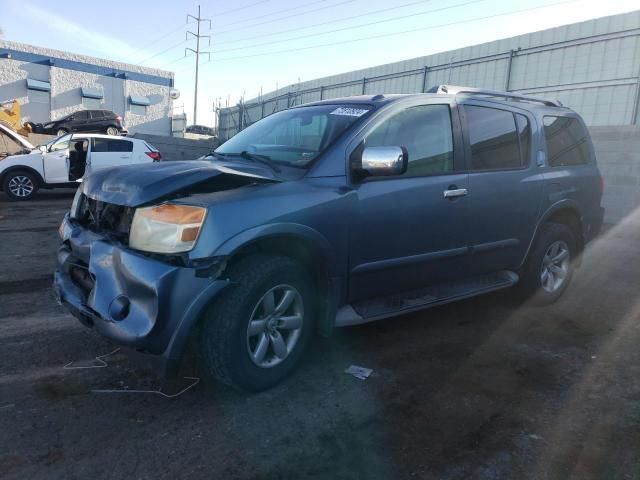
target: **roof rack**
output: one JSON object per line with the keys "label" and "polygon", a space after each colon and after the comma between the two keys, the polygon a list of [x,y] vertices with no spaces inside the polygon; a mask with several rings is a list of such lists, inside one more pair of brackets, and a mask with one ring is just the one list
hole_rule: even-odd
{"label": "roof rack", "polygon": [[559,101],[553,101],[510,92],[485,89],[451,85],[438,85],[429,89],[426,93],[449,94],[457,95],[461,93],[482,95],[496,97],[501,97],[507,99],[513,99],[532,102],[538,102],[547,106],[558,107],[563,107],[562,103]]}

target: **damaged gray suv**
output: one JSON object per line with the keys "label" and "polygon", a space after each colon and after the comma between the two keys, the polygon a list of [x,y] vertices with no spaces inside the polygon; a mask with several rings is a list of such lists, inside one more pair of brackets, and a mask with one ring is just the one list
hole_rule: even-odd
{"label": "damaged gray suv", "polygon": [[602,181],[587,130],[579,115],[555,102],[501,92],[440,85],[427,94],[363,96],[328,100],[292,108],[269,116],[234,136],[203,161],[154,163],[114,168],[93,173],[81,186],[61,226],[55,286],[59,299],[80,321],[116,343],[159,363],[167,374],[175,371],[188,345],[192,345],[209,375],[238,388],[255,391],[269,388],[291,373],[315,334],[328,335],[334,327],[365,323],[513,286],[537,303],[553,303],[567,288],[587,242],[599,232],[602,222]]}

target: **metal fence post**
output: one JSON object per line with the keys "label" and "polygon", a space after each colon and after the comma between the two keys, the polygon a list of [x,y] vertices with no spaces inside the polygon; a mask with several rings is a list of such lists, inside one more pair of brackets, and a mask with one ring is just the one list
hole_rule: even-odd
{"label": "metal fence post", "polygon": [[636,86],[631,119],[631,124],[634,125],[638,124],[638,112],[640,109],[640,72],[637,78]]}
{"label": "metal fence post", "polygon": [[366,77],[363,77],[362,82],[362,95],[366,94],[365,93],[366,87],[366,81],[367,81]]}
{"label": "metal fence post", "polygon": [[320,100],[323,100],[324,86],[320,86]]}
{"label": "metal fence post", "polygon": [[510,83],[511,73],[513,58],[515,53],[513,49],[512,48],[509,52],[509,56],[508,60],[506,73],[504,90],[508,92],[510,88]]}
{"label": "metal fence post", "polygon": [[423,74],[422,87],[421,92],[424,93],[426,92],[427,86],[428,66],[425,65],[423,70]]}

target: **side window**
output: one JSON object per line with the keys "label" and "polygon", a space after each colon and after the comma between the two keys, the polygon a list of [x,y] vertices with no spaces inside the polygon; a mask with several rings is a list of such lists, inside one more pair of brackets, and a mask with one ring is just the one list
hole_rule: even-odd
{"label": "side window", "polygon": [[422,176],[440,174],[453,171],[453,138],[449,105],[424,105],[408,108],[385,120],[372,131],[364,140],[364,147],[383,146],[401,146],[407,148],[409,164],[405,176]]}
{"label": "side window", "polygon": [[574,118],[568,117],[544,116],[544,130],[547,149],[547,156],[549,165],[553,167],[586,164],[589,158],[588,141],[588,134],[580,121]]}
{"label": "side window", "polygon": [[471,153],[471,170],[477,171],[507,169],[522,168],[528,164],[530,137],[530,128],[526,117],[512,112],[485,107],[473,106],[464,106]]}
{"label": "side window", "polygon": [[100,119],[104,117],[104,115],[103,111],[99,110],[94,110],[89,112],[90,114],[91,119]]}
{"label": "side window", "polygon": [[115,140],[103,138],[94,138],[94,141],[92,149],[93,152],[133,152],[133,145],[131,141],[125,140]]}
{"label": "side window", "polygon": [[88,112],[84,110],[81,110],[73,113],[74,120],[84,120],[88,119]]}
{"label": "side window", "polygon": [[69,149],[69,145],[70,135],[67,135],[62,137],[54,143],[51,146],[49,151],[52,152]]}

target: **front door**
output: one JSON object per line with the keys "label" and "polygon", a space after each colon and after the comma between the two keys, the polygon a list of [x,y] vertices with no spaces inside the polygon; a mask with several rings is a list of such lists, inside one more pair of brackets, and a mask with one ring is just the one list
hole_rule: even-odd
{"label": "front door", "polygon": [[61,183],[65,183],[69,181],[69,148],[71,133],[57,139],[49,148],[47,152],[43,154],[43,161],[44,179],[46,183],[50,184]]}
{"label": "front door", "polygon": [[485,273],[501,270],[516,270],[523,260],[536,226],[542,199],[544,176],[535,161],[535,149],[532,136],[536,119],[527,112],[516,109],[510,110],[487,106],[477,103],[461,106],[469,166],[469,196],[472,200],[468,227],[471,250],[470,267],[471,273]]}
{"label": "front door", "polygon": [[84,132],[90,130],[89,112],[85,110],[80,110],[73,113],[73,117],[69,124],[70,130],[73,132]]}
{"label": "front door", "polygon": [[350,301],[409,291],[448,279],[459,279],[466,276],[468,251],[467,238],[468,199],[465,195],[468,184],[468,175],[462,171],[463,160],[457,112],[453,103],[402,105],[372,125],[364,135],[362,148],[369,146],[402,146],[408,150],[409,165],[406,173],[400,176],[369,178],[353,185],[359,197],[350,242],[351,275],[350,288]]}

